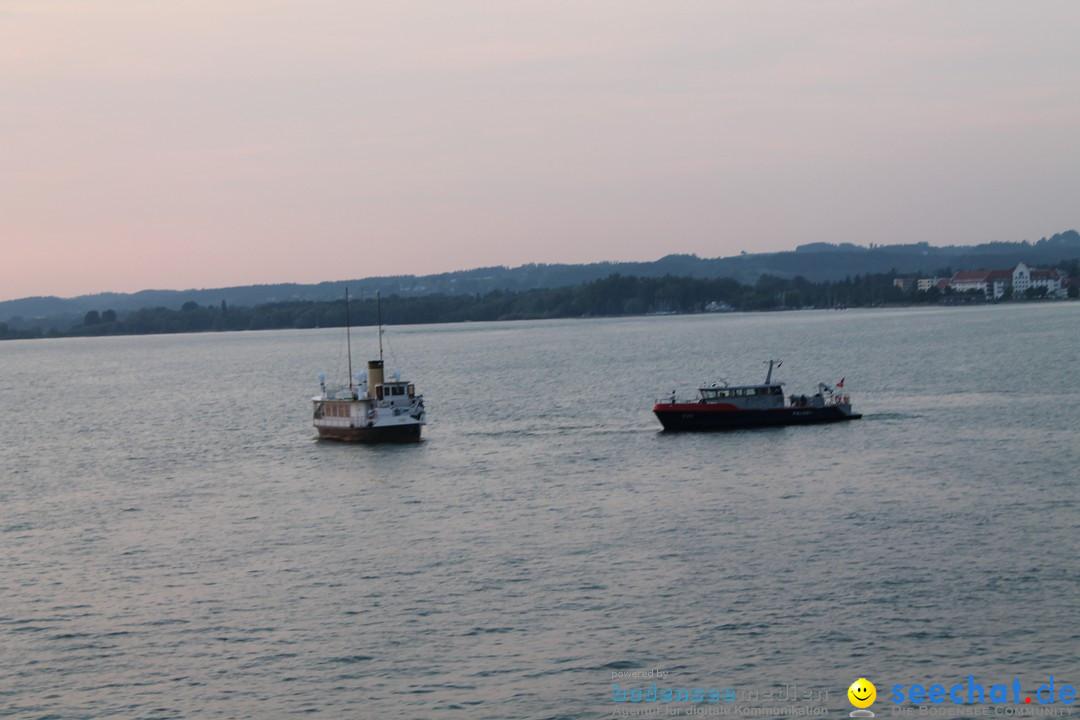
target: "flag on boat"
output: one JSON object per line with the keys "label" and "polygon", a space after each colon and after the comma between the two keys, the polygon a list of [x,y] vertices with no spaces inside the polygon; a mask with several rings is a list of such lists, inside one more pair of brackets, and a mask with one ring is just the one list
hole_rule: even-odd
{"label": "flag on boat", "polygon": [[845,381],[846,376],[840,380],[837,384],[838,389],[839,388],[843,388],[844,384],[844,379]]}

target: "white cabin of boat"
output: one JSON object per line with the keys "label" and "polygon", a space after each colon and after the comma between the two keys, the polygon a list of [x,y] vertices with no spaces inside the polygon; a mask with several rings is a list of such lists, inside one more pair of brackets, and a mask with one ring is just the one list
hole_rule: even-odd
{"label": "white cabin of boat", "polygon": [[785,406],[785,401],[782,383],[774,383],[758,385],[748,385],[732,386],[723,381],[718,381],[710,385],[699,388],[700,403],[721,403],[734,406],[740,409],[767,409]]}
{"label": "white cabin of boat", "polygon": [[396,378],[384,382],[382,361],[370,361],[368,373],[357,373],[354,385],[334,391],[327,389],[321,378],[322,395],[313,398],[315,423],[317,427],[363,427],[372,425],[381,417],[401,418],[408,417],[413,421],[423,422],[424,409],[422,396],[417,396],[414,383]]}

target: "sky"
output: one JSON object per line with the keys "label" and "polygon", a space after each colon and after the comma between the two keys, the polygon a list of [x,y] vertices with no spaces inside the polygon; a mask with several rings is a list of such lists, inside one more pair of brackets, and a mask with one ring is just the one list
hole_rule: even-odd
{"label": "sky", "polygon": [[711,257],[792,249],[806,242],[969,244],[1042,238],[1080,225],[1080,3],[1070,0],[857,0],[390,0],[0,0],[0,298],[332,280],[540,262],[651,260],[675,252]]}

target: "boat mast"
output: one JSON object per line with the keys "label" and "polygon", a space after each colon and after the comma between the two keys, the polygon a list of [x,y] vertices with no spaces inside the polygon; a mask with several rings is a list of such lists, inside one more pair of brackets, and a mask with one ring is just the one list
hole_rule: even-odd
{"label": "boat mast", "polygon": [[767,385],[771,384],[771,377],[774,366],[779,367],[782,365],[782,361],[770,359],[767,362],[769,366],[765,383]]}
{"label": "boat mast", "polygon": [[379,343],[379,360],[381,365],[383,359],[383,348],[381,324],[381,295],[379,291],[377,291],[377,319]]}
{"label": "boat mast", "polygon": [[345,315],[347,335],[348,370],[350,391],[354,387],[353,382],[353,378],[351,358],[351,347],[350,324],[348,287],[345,290]]}

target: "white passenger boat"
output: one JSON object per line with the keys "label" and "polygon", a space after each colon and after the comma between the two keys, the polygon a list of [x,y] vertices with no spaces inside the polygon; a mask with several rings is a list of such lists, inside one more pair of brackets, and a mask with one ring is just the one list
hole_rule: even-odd
{"label": "white passenger boat", "polygon": [[336,388],[328,388],[324,374],[319,374],[321,394],[313,398],[313,424],[320,438],[350,442],[374,443],[389,442],[418,442],[421,438],[421,429],[425,422],[424,396],[417,394],[413,383],[402,379],[395,373],[388,379],[384,377],[381,317],[381,300],[377,295],[379,346],[379,359],[369,361],[367,372],[352,373],[351,336],[349,325],[348,294],[346,290],[346,329],[349,363],[349,383]]}

